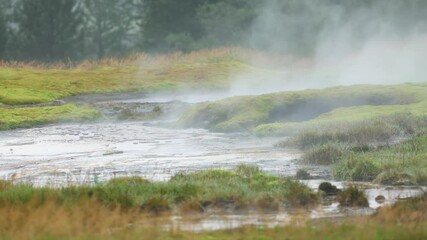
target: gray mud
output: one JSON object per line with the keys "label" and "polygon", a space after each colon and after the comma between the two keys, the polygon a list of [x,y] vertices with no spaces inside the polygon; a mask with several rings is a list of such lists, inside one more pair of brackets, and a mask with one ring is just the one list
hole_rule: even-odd
{"label": "gray mud", "polygon": [[[62,186],[72,184],[90,184],[120,176],[139,175],[151,180],[166,180],[178,172],[191,172],[203,169],[218,168],[230,168],[243,163],[256,164],[268,172],[280,175],[291,176],[301,167],[297,161],[301,153],[271,147],[277,139],[264,139],[260,141],[249,136],[213,133],[200,129],[189,129],[183,130],[169,129],[146,126],[140,121],[128,122],[56,125],[2,132],[0,134],[0,176],[5,179],[28,182],[38,185]],[[327,176],[330,172],[326,169],[313,170],[315,175]]]}

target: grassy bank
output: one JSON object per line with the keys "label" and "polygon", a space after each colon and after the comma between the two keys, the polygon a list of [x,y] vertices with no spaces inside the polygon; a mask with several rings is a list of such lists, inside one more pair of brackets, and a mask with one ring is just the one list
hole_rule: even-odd
{"label": "grassy bank", "polygon": [[68,104],[60,106],[34,107],[22,108],[0,108],[0,130],[4,130],[18,128],[29,127],[42,124],[58,122],[62,122],[77,121],[77,122],[93,120],[99,117],[100,113],[95,110],[85,106],[78,106],[71,104]]}
{"label": "grassy bank", "polygon": [[0,63],[0,103],[12,105],[42,103],[49,102],[59,98],[76,95],[94,93],[125,92],[143,92],[163,90],[170,90],[182,88],[197,89],[204,88],[208,89],[215,88],[225,88],[231,75],[241,70],[251,68],[244,61],[245,56],[252,53],[239,49],[229,49],[225,48],[206,51],[202,51],[186,54],[175,54],[156,56],[141,54],[124,59],[106,59],[93,62],[89,61],[78,63],[50,65],[46,66],[35,63]]}
{"label": "grassy bank", "polygon": [[[98,61],[87,61],[79,63],[68,63],[52,65],[44,65],[36,63],[30,63],[0,62],[0,130],[23,127],[64,120],[89,119],[94,116],[94,111],[82,106],[59,106],[46,108],[42,105],[29,107],[27,105],[48,103],[61,98],[83,94],[133,92],[146,93],[164,91],[187,90],[210,90],[227,88],[231,78],[242,71],[248,72],[255,71],[259,69],[250,65],[246,61],[248,55],[257,54],[241,49],[224,48],[184,54],[175,54],[156,56],[150,56],[143,54],[132,56],[125,59],[106,59]],[[39,116],[39,110],[43,117]]]}
{"label": "grassy bank", "polygon": [[100,205],[110,208],[119,208],[123,210],[134,210],[157,213],[170,211],[189,210],[200,212],[210,207],[215,207],[229,209],[239,209],[256,208],[273,210],[288,206],[305,206],[316,202],[317,198],[306,186],[286,178],[277,177],[264,174],[257,167],[242,165],[231,171],[213,170],[203,171],[192,174],[179,174],[175,176],[168,182],[152,182],[136,177],[115,179],[108,182],[91,187],[84,186],[78,187],[68,187],[61,189],[37,188],[27,185],[13,185],[9,182],[0,182],[0,201],[1,205],[25,206],[29,204],[43,205],[47,202],[51,202],[59,206],[66,205],[75,207],[87,201],[95,201]]}
{"label": "grassy bank", "polygon": [[181,124],[185,126],[193,126],[202,127],[221,132],[248,131],[260,136],[271,135],[288,135],[305,128],[342,122],[360,120],[401,112],[408,112],[418,115],[425,114],[424,110],[427,105],[427,84],[404,84],[392,86],[363,85],[344,87],[336,87],[318,90],[307,90],[291,92],[285,92],[255,96],[235,97],[215,102],[198,105],[186,113],[181,119]]}
{"label": "grassy bank", "polygon": [[412,115],[409,112],[374,118],[368,120],[351,122],[344,124],[303,130],[288,140],[277,144],[278,147],[295,147],[305,150],[302,160],[312,164],[333,165],[335,178],[342,180],[363,181],[373,181],[385,184],[427,184],[427,161],[425,161],[427,150],[427,140],[426,136],[427,128],[427,117]]}

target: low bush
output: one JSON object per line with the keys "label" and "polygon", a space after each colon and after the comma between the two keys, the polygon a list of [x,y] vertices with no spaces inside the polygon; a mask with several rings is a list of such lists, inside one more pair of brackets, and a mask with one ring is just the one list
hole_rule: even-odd
{"label": "low bush", "polygon": [[381,171],[379,164],[374,162],[369,159],[359,157],[356,153],[350,153],[340,161],[335,164],[334,169],[334,176],[339,179],[353,181],[371,181],[375,179]]}
{"label": "low bush", "polygon": [[364,191],[354,186],[351,186],[338,193],[337,198],[338,201],[341,207],[369,207],[369,203],[365,195]]}
{"label": "low bush", "polygon": [[327,144],[318,145],[310,149],[305,152],[302,158],[303,161],[313,164],[328,165],[332,164],[338,161],[342,157],[345,152],[345,148],[343,145],[335,143],[325,143]]}

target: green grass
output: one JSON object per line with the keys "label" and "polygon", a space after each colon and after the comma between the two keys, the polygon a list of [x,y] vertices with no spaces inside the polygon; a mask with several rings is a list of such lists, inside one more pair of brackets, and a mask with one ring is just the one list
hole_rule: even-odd
{"label": "green grass", "polygon": [[[375,215],[348,219],[333,219],[309,220],[301,218],[285,227],[267,228],[248,226],[235,229],[215,231],[191,232],[182,231],[178,228],[167,230],[163,227],[164,219],[170,219],[170,215],[158,218],[152,214],[146,215],[146,210],[155,213],[172,210],[177,207],[181,209],[181,216],[185,219],[185,214],[192,213],[199,208],[197,205],[198,201],[209,199],[210,204],[219,203],[224,204],[224,200],[218,201],[216,196],[232,196],[226,204],[234,203],[246,185],[251,192],[239,196],[248,196],[268,197],[268,205],[275,205],[270,196],[284,196],[284,202],[290,201],[296,195],[304,196],[307,188],[289,180],[265,175],[255,167],[243,165],[232,171],[209,170],[192,174],[178,175],[168,182],[162,183],[154,183],[137,177],[119,178],[97,186],[68,187],[60,189],[44,188],[37,188],[26,185],[15,185],[7,181],[0,181],[0,238],[5,239],[177,239],[284,239],[358,239],[425,239],[427,235],[427,195],[399,202],[395,206],[380,208]],[[342,198],[343,204],[365,204],[362,192],[352,187]],[[234,194],[227,193],[233,188]],[[347,199],[358,200],[350,203]]]}
{"label": "green grass", "polygon": [[346,150],[344,145],[328,143],[324,143],[326,144],[317,145],[307,150],[304,154],[302,158],[302,160],[308,163],[314,164],[325,165],[329,165],[335,163],[341,159]]}
{"label": "green grass", "polygon": [[335,178],[340,180],[361,181],[373,181],[386,184],[427,184],[427,144],[426,134],[427,130],[427,116],[419,116],[409,113],[399,113],[370,119],[326,126],[304,130],[284,141],[277,143],[276,147],[285,147],[298,148],[304,150],[303,161],[316,164],[333,164]]}
{"label": "green grass", "polygon": [[115,179],[103,184],[92,187],[83,186],[79,187],[68,187],[60,189],[45,188],[35,188],[29,185],[11,185],[6,182],[0,183],[0,204],[26,205],[35,200],[37,204],[43,204],[50,199],[58,204],[79,205],[81,201],[93,198],[101,205],[111,208],[119,207],[123,209],[140,209],[145,211],[158,213],[160,211],[173,209],[178,210],[182,207],[186,209],[191,208],[196,211],[203,211],[204,208],[211,207],[238,209],[254,208],[267,209],[276,209],[287,206],[304,206],[316,203],[317,197],[304,185],[290,179],[272,176],[264,174],[256,167],[243,165],[232,171],[214,170],[201,171],[193,174],[179,174],[175,176],[168,182],[150,182],[140,178],[129,178]]}
{"label": "green grass", "polygon": [[366,119],[401,112],[407,112],[418,115],[425,114],[424,110],[427,105],[427,84],[404,84],[394,86],[362,85],[343,87],[336,87],[318,90],[308,90],[267,94],[259,96],[251,96],[235,97],[215,102],[198,105],[191,109],[181,118],[180,123],[184,126],[193,126],[206,128],[216,131],[224,132],[243,131],[249,131],[259,136],[272,135],[285,135],[294,133],[302,129],[324,125],[329,125]]}
{"label": "green grass", "polygon": [[[94,110],[90,110],[86,107],[77,110],[78,106],[73,109],[69,106],[50,108],[45,108],[41,106],[33,106],[29,109],[27,105],[48,103],[61,98],[84,94],[93,94],[131,92],[147,93],[163,91],[190,90],[205,90],[224,89],[228,87],[232,77],[241,72],[258,72],[262,69],[250,65],[244,60],[246,55],[255,54],[241,49],[224,48],[185,54],[175,54],[156,56],[148,56],[143,54],[125,59],[107,59],[96,62],[84,62],[71,66],[60,64],[49,66],[20,63],[3,63],[0,67],[0,130],[37,125],[66,119],[71,120],[84,118],[89,119],[93,117]],[[11,110],[5,109],[11,106],[17,109]],[[40,116],[38,110],[47,116]],[[83,116],[83,112],[89,115]]]}
{"label": "green grass", "polygon": [[28,64],[0,66],[0,103],[12,105],[41,103],[45,103],[59,98],[76,95],[94,93],[126,92],[133,91],[144,92],[164,90],[175,90],[184,88],[199,89],[226,88],[232,75],[242,70],[257,71],[257,69],[245,63],[243,59],[245,54],[251,54],[239,49],[216,49],[209,51],[201,51],[188,54],[174,54],[154,57],[143,55],[127,59],[108,59],[97,62],[85,62],[70,68],[61,65],[48,67]]}
{"label": "green grass", "polygon": [[100,113],[95,110],[85,106],[79,106],[71,104],[67,104],[60,106],[37,107],[19,108],[0,108],[0,130],[4,130],[16,128],[30,127],[36,125],[57,122],[64,122],[75,121],[79,122],[84,121],[93,120],[99,117]]}
{"label": "green grass", "polygon": [[362,120],[357,120],[318,126],[315,128],[307,128],[300,131],[289,139],[278,143],[277,146],[282,147],[296,147],[302,149],[308,149],[328,143],[348,145],[347,148],[355,148],[364,149],[369,148],[369,145],[382,145],[389,144],[398,137],[407,137],[415,134],[424,133],[427,129],[427,115],[418,116],[408,112],[403,112],[379,117],[375,117]]}
{"label": "green grass", "polygon": [[368,181],[372,180],[379,183],[388,184],[416,184],[427,185],[427,136],[423,135],[414,137],[400,144],[380,148],[372,151],[364,152],[351,152],[345,155],[334,167],[334,174],[336,178],[346,180]]}
{"label": "green grass", "polygon": [[374,106],[368,105],[343,108],[338,108],[326,113],[322,114],[315,118],[306,121],[298,122],[286,122],[264,123],[252,129],[252,134],[259,136],[285,136],[294,135],[301,131],[309,129],[355,123],[363,121],[366,122],[376,118],[380,118],[395,114],[409,114],[418,116],[422,116],[427,114],[425,110],[427,107],[427,101],[421,101],[421,102],[410,104],[383,106]]}

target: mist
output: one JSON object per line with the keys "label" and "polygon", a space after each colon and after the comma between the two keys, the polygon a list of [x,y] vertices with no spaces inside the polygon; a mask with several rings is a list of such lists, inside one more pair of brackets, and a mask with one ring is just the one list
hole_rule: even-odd
{"label": "mist", "polygon": [[[370,84],[394,84],[426,81],[427,71],[427,26],[426,22],[427,6],[420,1],[314,1],[310,0],[294,1],[284,1],[273,0],[265,1],[262,9],[252,25],[245,44],[269,53],[291,59],[282,63],[270,62],[268,67],[272,69],[271,73],[262,76],[244,73],[235,77],[235,81],[230,91],[229,95],[250,95],[289,90],[300,90],[310,88],[322,88],[339,85]],[[255,64],[259,64],[257,59],[250,59]]]}

